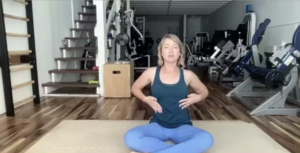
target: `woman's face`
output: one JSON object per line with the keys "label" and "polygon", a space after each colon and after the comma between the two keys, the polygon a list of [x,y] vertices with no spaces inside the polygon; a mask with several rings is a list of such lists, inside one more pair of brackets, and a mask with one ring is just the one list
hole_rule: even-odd
{"label": "woman's face", "polygon": [[180,49],[179,45],[178,45],[171,39],[165,39],[162,45],[162,56],[164,60],[164,62],[169,63],[177,63],[177,62],[180,57],[181,53],[180,54]]}

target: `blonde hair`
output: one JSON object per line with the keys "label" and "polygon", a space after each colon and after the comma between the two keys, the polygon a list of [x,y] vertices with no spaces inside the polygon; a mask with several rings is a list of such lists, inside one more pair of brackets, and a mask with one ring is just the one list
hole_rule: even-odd
{"label": "blonde hair", "polygon": [[158,65],[162,66],[164,64],[164,60],[162,56],[162,47],[163,43],[166,39],[170,39],[172,40],[179,46],[181,55],[180,54],[180,58],[178,60],[177,65],[183,67],[181,68],[185,67],[185,48],[180,40],[176,35],[172,34],[166,34],[162,39],[159,44],[158,49]]}

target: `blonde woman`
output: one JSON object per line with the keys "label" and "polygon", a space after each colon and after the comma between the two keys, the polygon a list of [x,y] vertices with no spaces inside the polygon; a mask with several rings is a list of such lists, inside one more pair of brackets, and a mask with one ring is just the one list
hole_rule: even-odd
{"label": "blonde woman", "polygon": [[[201,101],[207,97],[208,91],[206,87],[193,72],[183,69],[184,65],[184,48],[178,37],[172,34],[167,34],[161,41],[158,48],[159,66],[147,69],[135,82],[132,87],[133,94],[151,107],[155,112],[149,124],[136,127],[128,131],[125,135],[125,142],[128,147],[136,152],[149,153],[201,153],[210,149],[214,142],[212,135],[206,131],[193,126],[187,107]],[[152,96],[145,96],[142,91],[143,88],[150,83]],[[194,89],[196,93],[189,94],[188,86]],[[167,140],[174,142],[175,144],[166,143]]]}

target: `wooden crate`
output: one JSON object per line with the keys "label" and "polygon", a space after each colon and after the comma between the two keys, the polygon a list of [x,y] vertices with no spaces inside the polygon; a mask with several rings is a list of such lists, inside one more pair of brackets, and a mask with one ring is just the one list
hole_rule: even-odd
{"label": "wooden crate", "polygon": [[124,64],[110,63],[106,63],[108,64],[104,64],[104,70],[103,68],[104,74],[104,96],[108,98],[129,98],[132,96],[131,89],[134,80],[133,67],[133,63]]}

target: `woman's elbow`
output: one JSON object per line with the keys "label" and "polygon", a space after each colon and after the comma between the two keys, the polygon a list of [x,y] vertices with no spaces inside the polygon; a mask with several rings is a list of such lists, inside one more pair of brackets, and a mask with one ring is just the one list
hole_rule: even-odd
{"label": "woman's elbow", "polygon": [[202,91],[202,95],[204,100],[209,94],[209,91],[205,85]]}

